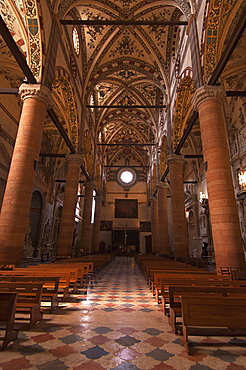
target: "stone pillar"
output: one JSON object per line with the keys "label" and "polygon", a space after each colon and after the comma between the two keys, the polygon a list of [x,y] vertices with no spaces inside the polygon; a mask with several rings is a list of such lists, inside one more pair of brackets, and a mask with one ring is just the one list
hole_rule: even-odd
{"label": "stone pillar", "polygon": [[25,236],[28,230],[29,218],[29,214],[35,175],[37,169],[43,131],[46,112],[51,102],[50,90],[46,87],[39,84],[32,85],[30,84],[22,84],[19,91],[23,104],[18,131],[7,182],[0,218],[0,233],[1,237],[0,244],[0,264],[14,264],[18,266],[21,262]]}
{"label": "stone pillar", "polygon": [[92,226],[91,222],[92,210],[92,204],[93,196],[94,184],[90,182],[88,182],[84,184],[85,188],[85,193],[84,204],[83,215],[82,224],[81,239],[82,247],[84,250],[84,252],[91,252],[91,236]]}
{"label": "stone pillar", "polygon": [[199,258],[201,257],[202,249],[202,244],[203,240],[200,234],[199,214],[199,202],[197,198],[197,194],[193,194],[192,197],[192,204],[191,204],[193,212],[194,231],[193,244],[193,257],[195,258]]}
{"label": "stone pillar", "polygon": [[158,212],[159,234],[159,250],[160,254],[162,254],[166,256],[170,256],[169,240],[168,235],[168,220],[167,199],[167,192],[168,184],[165,182],[161,182],[157,184],[157,192],[158,208]]}
{"label": "stone pillar", "polygon": [[95,214],[93,230],[92,241],[92,252],[98,252],[99,250],[99,245],[100,229],[101,213],[102,205],[102,201],[103,197],[99,195],[98,194],[95,198]]}
{"label": "stone pillar", "polygon": [[152,252],[156,253],[160,253],[159,250],[159,231],[158,212],[158,207],[157,198],[155,197],[151,197],[150,202],[151,200],[151,227],[152,239],[151,237],[152,245]]}
{"label": "stone pillar", "polygon": [[57,252],[58,256],[71,256],[72,252],[72,247],[74,231],[75,219],[75,213],[77,201],[78,183],[79,181],[80,167],[82,163],[82,156],[78,154],[68,154],[66,157],[67,166],[66,181],[64,199],[59,233],[58,242],[58,250]]}
{"label": "stone pillar", "polygon": [[193,101],[195,107],[199,114],[204,160],[207,169],[206,176],[210,215],[217,271],[219,272],[221,267],[234,267],[245,268],[245,261],[237,207],[234,190],[230,161],[225,120],[223,108],[223,103],[225,100],[225,92],[222,87],[205,85],[196,90]]}
{"label": "stone pillar", "polygon": [[189,257],[189,249],[188,236],[187,223],[185,215],[184,193],[183,180],[183,170],[184,156],[172,154],[167,157],[167,163],[169,166],[170,181],[171,193],[172,215],[173,225],[173,234],[174,254],[175,258],[183,260]]}

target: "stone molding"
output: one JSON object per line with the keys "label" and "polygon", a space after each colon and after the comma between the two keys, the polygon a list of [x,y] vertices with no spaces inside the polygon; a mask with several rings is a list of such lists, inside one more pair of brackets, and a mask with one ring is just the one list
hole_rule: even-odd
{"label": "stone molding", "polygon": [[20,96],[23,101],[26,99],[30,98],[34,98],[41,101],[46,105],[47,109],[50,109],[52,106],[52,101],[50,89],[45,86],[40,84],[22,84],[19,89],[19,94]]}
{"label": "stone molding", "polygon": [[168,190],[169,187],[167,182],[166,181],[164,182],[158,182],[156,185],[156,187],[157,189],[162,188],[167,188]]}
{"label": "stone molding", "polygon": [[171,154],[173,155],[168,155],[166,160],[168,165],[175,163],[181,162],[182,164],[184,161],[185,160],[183,155]]}
{"label": "stone molding", "polygon": [[69,162],[78,163],[80,165],[84,164],[83,163],[83,159],[82,155],[75,153],[73,154],[67,154],[66,157],[66,161]]}
{"label": "stone molding", "polygon": [[200,104],[201,104],[206,101],[212,99],[216,99],[220,100],[223,104],[226,103],[226,95],[224,87],[220,86],[205,85],[196,89],[195,93],[192,99],[192,104],[195,110],[198,111]]}
{"label": "stone molding", "polygon": [[83,184],[85,188],[91,188],[95,189],[95,185],[93,181],[90,181],[86,182]]}

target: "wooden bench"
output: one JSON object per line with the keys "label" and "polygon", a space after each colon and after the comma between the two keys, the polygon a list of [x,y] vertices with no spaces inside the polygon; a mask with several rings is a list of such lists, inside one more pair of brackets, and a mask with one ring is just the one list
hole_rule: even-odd
{"label": "wooden bench", "polygon": [[158,296],[161,286],[160,282],[161,278],[168,276],[178,277],[193,276],[201,276],[205,278],[216,277],[219,279],[230,279],[229,275],[225,277],[219,276],[214,273],[206,271],[201,271],[186,269],[184,270],[171,270],[163,271],[155,270],[151,271],[151,290],[153,294]]}
{"label": "wooden bench", "polygon": [[69,273],[69,288],[70,286],[72,292],[77,292],[77,285],[79,273],[79,268],[73,267],[56,267],[51,264],[44,264],[46,265],[28,266],[26,267],[28,268],[15,268],[14,271],[21,271],[26,270],[34,272],[49,273],[49,272],[53,273],[57,273],[61,274],[65,273]]}
{"label": "wooden bench", "polygon": [[[185,279],[178,279],[174,280],[166,281],[166,285],[162,284],[161,291],[161,308],[165,315],[169,316],[169,308],[173,306],[174,301],[177,297],[180,303],[179,294],[180,293],[176,293],[176,289],[178,289],[181,287],[185,289],[191,287],[191,289],[196,286],[203,287],[246,287],[246,282],[240,281],[236,282],[231,280],[207,280],[199,279],[195,280]],[[181,303],[180,306],[181,309]]]}
{"label": "wooden bench", "polygon": [[72,261],[65,262],[64,261],[60,262],[51,264],[51,266],[58,269],[63,268],[67,269],[68,268],[78,268],[77,283],[78,288],[82,288],[84,285],[84,283],[87,283],[94,269],[94,264],[89,262],[82,262]]}
{"label": "wooden bench", "polygon": [[[174,285],[169,287],[169,306],[170,304],[168,321],[174,333],[177,333],[178,331],[177,317],[182,317],[181,296],[189,295],[195,297],[202,294],[207,297],[216,295],[225,296],[236,295],[234,294],[241,295],[246,295],[246,287],[234,286],[207,286],[209,285],[203,286],[188,286],[182,285],[178,286]],[[199,282],[196,283],[199,284]]]}
{"label": "wooden bench", "polygon": [[[214,283],[219,282],[219,283],[225,281],[231,281],[230,277],[228,276],[220,276],[213,274],[209,275],[184,273],[185,274],[165,274],[157,275],[156,278],[156,301],[161,304],[161,297],[164,296],[164,293],[169,285],[180,284],[182,285],[182,281],[187,282],[191,281],[190,282],[190,286],[194,280],[205,281],[203,282],[209,281]],[[210,285],[212,285],[211,282]]]}
{"label": "wooden bench", "polygon": [[3,342],[1,348],[2,352],[5,349],[10,342],[15,340],[18,336],[19,330],[18,330],[14,328],[15,322],[14,323],[15,317],[16,306],[17,298],[17,293],[1,292],[0,293],[0,319],[1,325],[4,325],[4,328],[2,326],[0,329],[2,331],[4,330],[5,332],[4,336],[0,338],[4,341]]}
{"label": "wooden bench", "polygon": [[59,279],[58,294],[58,299],[59,297],[62,301],[66,301],[70,296],[69,289],[70,276],[70,273],[66,271],[66,272],[61,271],[59,272],[46,271],[36,270],[35,271],[24,268],[20,269],[11,271],[6,271],[0,270],[0,275],[3,276],[16,276],[37,277],[58,277]]}
{"label": "wooden bench", "polygon": [[[16,313],[25,314],[30,314],[29,323],[29,329],[42,319],[43,313],[41,310],[41,300],[43,284],[39,283],[21,282],[6,282],[0,281],[0,292],[5,292],[18,293],[16,307]],[[20,319],[22,320],[26,320],[26,318],[20,317],[16,317],[16,320]]]}
{"label": "wooden bench", "polygon": [[43,302],[50,302],[50,313],[53,313],[56,308],[57,308],[59,303],[58,300],[59,277],[53,276],[52,277],[40,276],[32,277],[34,276],[18,276],[14,275],[4,276],[0,275],[0,281],[24,282],[34,282],[43,283],[42,297],[41,300]]}
{"label": "wooden bench", "polygon": [[189,355],[190,351],[188,337],[191,335],[203,335],[207,336],[216,335],[231,336],[246,335],[246,296],[244,296],[214,297],[201,295],[197,296],[191,295],[193,296],[181,296],[182,306],[182,314],[183,320],[181,341]]}

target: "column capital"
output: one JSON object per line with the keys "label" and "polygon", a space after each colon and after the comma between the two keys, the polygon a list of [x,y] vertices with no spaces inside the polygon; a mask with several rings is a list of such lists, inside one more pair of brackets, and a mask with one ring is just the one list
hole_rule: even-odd
{"label": "column capital", "polygon": [[19,89],[19,94],[21,98],[23,101],[28,98],[34,98],[41,101],[46,105],[47,109],[50,109],[52,106],[52,101],[50,89],[45,86],[41,84],[22,84]]}
{"label": "column capital", "polygon": [[226,102],[226,97],[225,90],[223,86],[222,86],[203,85],[205,86],[202,86],[197,89],[196,90],[192,100],[192,104],[194,108],[194,109],[198,111],[199,105],[204,102],[211,99],[217,99],[224,103]]}
{"label": "column capital", "polygon": [[175,163],[181,162],[182,164],[184,161],[185,160],[183,155],[171,154],[172,155],[168,155],[166,160],[168,165]]}
{"label": "column capital", "polygon": [[156,187],[157,189],[162,188],[168,188],[168,184],[165,180],[164,182],[160,181],[161,182],[156,183]]}
{"label": "column capital", "polygon": [[155,201],[157,201],[157,197],[154,196],[150,196],[150,202]]}
{"label": "column capital", "polygon": [[95,183],[92,181],[88,181],[84,183],[85,188],[93,188],[94,190],[95,186]]}
{"label": "column capital", "polygon": [[73,154],[67,154],[66,156],[66,160],[67,162],[71,162],[75,163],[75,162],[79,164],[80,165],[82,165],[83,161],[83,159],[82,155],[75,153]]}

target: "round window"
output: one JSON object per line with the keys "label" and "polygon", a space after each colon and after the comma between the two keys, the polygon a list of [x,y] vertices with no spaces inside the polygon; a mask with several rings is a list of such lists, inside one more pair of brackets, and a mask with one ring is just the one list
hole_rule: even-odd
{"label": "round window", "polygon": [[137,179],[137,175],[135,171],[131,168],[123,168],[118,171],[116,180],[120,186],[127,187],[133,186],[136,183]]}

